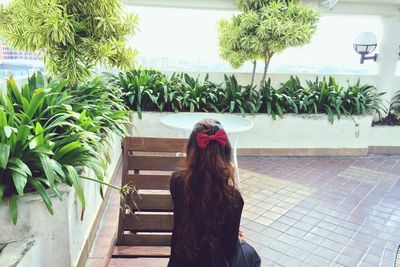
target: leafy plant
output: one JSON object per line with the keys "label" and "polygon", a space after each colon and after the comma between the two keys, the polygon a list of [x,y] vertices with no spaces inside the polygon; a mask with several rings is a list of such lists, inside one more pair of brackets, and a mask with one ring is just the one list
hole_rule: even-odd
{"label": "leafy plant", "polygon": [[223,89],[224,93],[224,98],[221,107],[221,111],[231,113],[235,112],[246,113],[257,113],[261,106],[261,96],[259,92],[255,88],[255,86],[247,85],[249,86],[243,86],[238,83],[236,78],[234,75],[230,76],[225,75],[224,78],[225,80]]}
{"label": "leafy plant", "polygon": [[[169,78],[155,70],[134,70],[127,73],[121,73],[114,78],[123,89],[125,98],[132,108],[140,114],[142,110],[177,111],[229,112],[248,113],[252,114],[265,112],[274,118],[283,117],[285,113],[300,113],[313,114],[324,113],[328,115],[329,122],[333,123],[335,116],[363,115],[375,112],[379,114],[385,110],[381,99],[382,93],[377,93],[376,88],[370,85],[361,85],[359,80],[356,84],[349,84],[345,87],[340,85],[333,77],[325,78],[317,78],[313,81],[308,81],[304,87],[299,78],[292,75],[289,80],[275,88],[271,85],[271,79],[267,80],[261,89],[257,90],[255,86],[239,84],[235,76],[224,76],[224,83],[218,84],[209,81],[208,75],[202,80],[198,77],[194,78],[185,73],[175,73]],[[140,85],[145,89],[140,91]]]}
{"label": "leafy plant", "polygon": [[394,97],[393,97],[391,102],[386,116],[384,117],[380,115],[378,121],[374,121],[372,125],[400,125],[400,91],[399,91],[397,92],[396,92]]}
{"label": "leafy plant", "polygon": [[[2,93],[0,100],[0,202],[6,197],[10,197],[10,208],[12,220],[16,224],[18,213],[17,199],[27,192],[38,191],[51,215],[54,209],[48,192],[54,192],[61,200],[61,195],[58,188],[59,184],[67,184],[74,187],[76,193],[82,205],[82,216],[85,209],[85,197],[81,183],[82,179],[94,180],[85,176],[85,168],[93,170],[96,176],[96,181],[101,184],[106,184],[117,189],[120,189],[103,181],[104,169],[107,163],[107,151],[106,140],[112,129],[124,134],[118,123],[127,121],[127,113],[118,113],[122,100],[113,100],[109,94],[111,89],[104,88],[102,83],[97,79],[85,86],[72,91],[67,85],[68,81],[62,80],[53,80],[46,86],[42,74],[38,73],[32,76],[20,91],[12,77],[7,82],[7,90]],[[94,93],[84,98],[85,93]]]}
{"label": "leafy plant", "polygon": [[[154,104],[158,104],[158,101],[160,88],[163,88],[166,83],[166,76],[157,71],[153,70],[143,70],[139,69],[137,70],[132,70],[125,73],[121,72],[118,75],[114,80],[117,85],[121,87],[126,100],[126,104],[132,109],[138,112],[139,118],[142,118],[142,111],[146,109],[154,109]],[[161,110],[164,107],[160,107]]]}
{"label": "leafy plant", "polygon": [[112,0],[81,1],[69,0],[13,0],[4,8],[0,6],[0,36],[4,37],[6,43],[16,49],[34,52],[38,51],[44,54],[46,68],[49,74],[67,79],[74,84],[82,82],[91,75],[91,71],[98,64],[123,68],[131,67],[136,51],[126,47],[126,37],[136,31],[138,23],[138,17],[134,15],[123,16],[120,0]]}
{"label": "leafy plant", "polygon": [[261,111],[265,112],[270,115],[275,120],[278,115],[281,119],[285,113],[291,110],[290,107],[297,111],[297,107],[292,98],[284,93],[284,87],[278,88],[280,89],[275,89],[271,84],[271,79],[268,79],[265,83],[261,90],[262,104]]}
{"label": "leafy plant", "polygon": [[396,114],[398,116],[400,116],[400,91],[397,91],[392,99],[389,109],[390,112]]}

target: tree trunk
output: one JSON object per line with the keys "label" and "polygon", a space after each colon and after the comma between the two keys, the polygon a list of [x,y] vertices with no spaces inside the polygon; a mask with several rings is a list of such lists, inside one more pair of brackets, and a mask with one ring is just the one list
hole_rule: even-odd
{"label": "tree trunk", "polygon": [[271,57],[269,55],[266,59],[265,57],[264,63],[265,62],[263,75],[260,83],[260,89],[263,88],[265,82],[266,76],[268,69]]}
{"label": "tree trunk", "polygon": [[256,60],[255,60],[252,62],[253,64],[252,76],[251,81],[251,87],[253,87],[255,75],[256,67]]}

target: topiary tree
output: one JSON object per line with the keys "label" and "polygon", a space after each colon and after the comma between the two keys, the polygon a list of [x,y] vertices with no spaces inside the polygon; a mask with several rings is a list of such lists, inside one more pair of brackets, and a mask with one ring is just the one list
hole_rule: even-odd
{"label": "topiary tree", "polygon": [[[263,75],[260,84],[260,88],[264,84],[270,61],[274,54],[281,52],[289,47],[300,46],[309,43],[317,28],[317,23],[319,19],[319,12],[314,10],[310,7],[303,5],[300,1],[294,0],[238,0],[237,4],[242,13],[233,17],[231,21],[223,20],[219,22],[219,40],[221,57],[229,62],[233,68],[239,67],[246,61],[252,60],[254,65],[254,60],[264,60],[264,66]],[[255,67],[253,68],[252,81],[254,78]]]}
{"label": "topiary tree", "polygon": [[6,43],[16,49],[24,51],[39,51],[43,52],[46,69],[50,75],[56,75],[70,80],[71,84],[77,84],[91,75],[91,71],[96,65],[113,66],[124,68],[132,67],[133,61],[136,51],[126,46],[126,37],[137,30],[138,18],[134,15],[123,17],[121,13],[121,5],[119,0],[93,0],[87,1],[65,0],[13,0],[5,7],[1,7],[0,22],[0,36],[4,37]]}

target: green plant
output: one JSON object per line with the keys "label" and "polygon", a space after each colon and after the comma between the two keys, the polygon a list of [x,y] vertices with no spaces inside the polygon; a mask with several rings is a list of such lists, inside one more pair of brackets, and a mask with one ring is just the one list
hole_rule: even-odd
{"label": "green plant", "polygon": [[216,103],[218,103],[223,95],[222,95],[220,86],[210,82],[208,74],[201,81],[199,77],[194,78],[190,76],[186,73],[174,73],[171,77],[169,81],[168,86],[172,92],[176,92],[172,95],[178,100],[178,104],[179,110],[184,111],[188,111],[192,112],[197,111],[203,111],[208,112],[210,109],[214,111],[219,111]]}
{"label": "green plant", "polygon": [[300,46],[309,43],[316,30],[319,17],[318,12],[296,0],[282,1],[284,0],[271,0],[267,1],[251,0],[237,0],[239,10],[243,12],[234,16],[231,21],[223,20],[219,22],[219,41],[221,57],[229,62],[233,68],[238,68],[245,62],[251,60],[253,64],[252,86],[256,67],[255,60],[259,59],[264,61],[264,66],[263,75],[260,84],[260,89],[264,84],[270,61],[274,54],[281,52],[289,47]]}
{"label": "green plant", "polygon": [[114,78],[116,85],[121,87],[126,100],[126,104],[132,109],[138,112],[139,118],[143,117],[142,116],[142,111],[147,109],[151,110],[154,109],[154,105],[156,105],[162,110],[164,105],[159,103],[159,99],[161,90],[163,90],[167,83],[167,77],[158,71],[152,70],[142,70],[140,69],[136,70],[132,70],[125,73],[124,72],[120,72],[117,77]]}
{"label": "green plant", "polygon": [[[350,114],[362,115],[374,112],[380,116],[378,117],[382,117],[382,113],[386,113],[386,109],[383,103],[381,96],[385,94],[385,92],[378,93],[376,88],[371,85],[361,85],[359,79],[356,84],[348,86],[343,95],[344,103],[344,109]],[[353,104],[349,106],[345,105],[351,103],[351,99]]]}
{"label": "green plant", "polygon": [[[0,202],[5,197],[10,197],[10,208],[12,221],[16,224],[18,213],[17,198],[27,192],[37,191],[42,198],[50,213],[54,213],[48,189],[53,192],[61,199],[61,195],[58,189],[59,184],[66,184],[73,186],[82,205],[82,216],[85,209],[85,197],[81,183],[82,179],[96,180],[100,185],[104,184],[123,191],[127,189],[120,189],[103,181],[104,169],[107,163],[107,139],[112,129],[119,129],[121,135],[125,132],[119,128],[114,128],[118,123],[127,121],[127,114],[121,115],[118,111],[120,100],[107,99],[107,90],[101,91],[102,85],[97,78],[85,87],[72,90],[67,85],[67,80],[53,80],[46,86],[42,75],[39,73],[32,76],[20,91],[12,77],[7,82],[7,90],[2,93],[0,100]],[[85,176],[85,168],[93,170],[96,175],[96,179]],[[94,94],[84,99],[83,94],[89,92]],[[95,102],[96,97],[102,98],[99,102]],[[104,118],[100,115],[104,107]],[[96,106],[101,104],[105,106]]]}
{"label": "green plant", "polygon": [[389,112],[396,114],[398,116],[400,116],[400,91],[397,91],[392,99],[389,109]]}
{"label": "green plant", "polygon": [[271,79],[268,79],[260,91],[261,96],[263,105],[262,104],[261,110],[272,116],[275,121],[277,115],[278,117],[283,118],[284,113],[293,111],[298,114],[297,106],[293,99],[291,95],[285,94],[285,85],[278,89],[275,89],[271,84]]}
{"label": "green plant", "polygon": [[244,95],[243,91],[245,90],[244,86],[238,84],[238,83],[234,75],[230,76],[224,75],[225,83],[224,82],[225,88],[224,87],[225,93],[225,99],[226,103],[225,108],[221,111],[228,111],[229,113],[236,112],[245,113],[245,102]]}
{"label": "green plant", "polygon": [[[207,75],[204,79],[194,78],[185,73],[175,73],[169,78],[156,71],[149,71],[138,70],[129,72],[133,76],[129,79],[120,79],[128,74],[120,73],[116,79],[125,92],[125,98],[132,99],[137,99],[139,94],[146,91],[146,97],[141,97],[143,102],[135,102],[133,110],[143,110],[146,105],[146,110],[172,111],[176,112],[180,111],[231,112],[248,113],[252,114],[263,112],[271,115],[275,120],[277,116],[282,117],[286,113],[300,113],[313,114],[324,113],[328,115],[329,122],[333,123],[335,117],[369,114],[373,112],[380,113],[384,111],[381,98],[382,93],[377,93],[375,87],[368,85],[361,85],[359,80],[356,84],[348,84],[344,88],[332,77],[321,79],[317,77],[314,81],[307,81],[305,87],[297,76],[291,76],[289,80],[275,88],[270,84],[272,80],[268,79],[260,90],[256,90],[255,86],[239,84],[235,76],[224,76],[223,84],[216,84],[210,81]],[[138,92],[139,84],[143,86],[144,90]],[[149,78],[156,75],[162,78]]]}
{"label": "green plant", "polygon": [[38,51],[43,53],[47,71],[52,75],[68,79],[71,83],[76,84],[83,81],[91,75],[91,69],[95,68],[98,64],[123,68],[131,67],[136,51],[126,47],[126,37],[136,31],[138,20],[136,15],[123,16],[120,0],[97,0],[93,1],[57,0],[12,0],[5,8],[1,7],[0,14],[0,35],[5,38],[6,43],[19,50],[34,52]]}

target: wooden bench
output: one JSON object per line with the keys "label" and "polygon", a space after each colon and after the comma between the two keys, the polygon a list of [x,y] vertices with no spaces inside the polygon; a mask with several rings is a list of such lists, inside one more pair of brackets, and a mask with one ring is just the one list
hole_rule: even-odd
{"label": "wooden bench", "polygon": [[169,191],[170,175],[173,171],[181,168],[185,160],[185,155],[187,139],[178,139],[126,137],[124,141],[123,171],[122,176],[122,185],[130,184],[135,186],[140,195],[121,200],[121,209],[119,215],[119,221],[116,245],[109,266],[138,266],[142,267],[149,266],[166,266],[170,252],[170,241],[173,228],[173,205]]}

